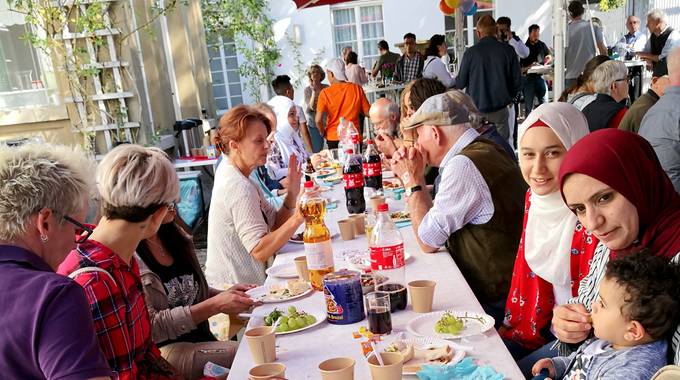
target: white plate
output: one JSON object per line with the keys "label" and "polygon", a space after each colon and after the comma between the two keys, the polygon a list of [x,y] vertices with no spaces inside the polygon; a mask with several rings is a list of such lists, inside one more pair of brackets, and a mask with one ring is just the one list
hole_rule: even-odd
{"label": "white plate", "polygon": [[390,179],[395,177],[394,172],[390,171],[391,170],[387,170],[382,172],[382,178],[385,179]]}
{"label": "white plate", "polygon": [[310,284],[308,283],[308,290],[305,291],[299,294],[285,299],[271,298],[269,292],[272,286],[260,286],[249,290],[245,293],[252,298],[261,300],[264,303],[277,303],[286,302],[300,298],[312,292],[313,290]]}
{"label": "white plate", "polygon": [[312,315],[316,318],[316,322],[312,324],[296,330],[283,332],[277,332],[274,334],[279,335],[284,335],[296,333],[305,330],[309,329],[318,325],[326,321],[327,314],[325,312],[315,311],[313,312],[309,312],[308,314]]}
{"label": "white plate", "polygon": [[[454,365],[464,358],[466,351],[461,348],[463,347],[446,340],[433,337],[413,337],[415,338],[404,339],[400,340],[403,342],[423,349],[428,346],[442,347],[448,345],[454,352],[453,356],[449,362],[441,365]],[[416,375],[416,372],[412,372],[405,369],[402,375]],[[381,348],[382,350],[396,341],[391,342],[386,344]],[[431,365],[437,365],[437,363],[423,363],[424,366],[426,364]],[[410,361],[403,364],[407,365]]]}
{"label": "white plate", "polygon": [[[409,332],[418,336],[426,336],[444,339],[456,339],[475,335],[482,334],[494,327],[494,319],[490,316],[486,314],[466,311],[460,311],[449,310],[445,311],[441,311],[428,313],[417,317],[413,319],[408,323],[407,328]],[[449,334],[441,334],[436,332],[434,328],[436,323],[447,311],[457,317],[468,315],[468,317],[480,317],[482,321],[467,319],[465,321],[465,326],[461,332],[457,335]]]}
{"label": "white plate", "polygon": [[286,278],[290,279],[294,278],[298,278],[298,274],[294,263],[288,263],[286,264],[282,264],[273,266],[269,268],[265,271],[267,275],[280,278]]}

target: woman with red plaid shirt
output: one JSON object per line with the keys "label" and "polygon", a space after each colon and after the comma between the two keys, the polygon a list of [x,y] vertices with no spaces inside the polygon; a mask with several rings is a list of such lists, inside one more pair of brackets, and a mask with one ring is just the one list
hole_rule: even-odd
{"label": "woman with red plaid shirt", "polygon": [[170,207],[178,200],[179,184],[174,168],[166,155],[159,149],[127,144],[114,149],[104,157],[97,170],[97,184],[101,199],[101,220],[88,239],[71,252],[59,268],[59,273],[72,277],[82,286],[88,299],[100,347],[112,370],[119,379],[162,379],[179,378],[175,370],[162,357],[151,336],[151,324],[145,301],[138,265],[134,257],[134,252],[140,241],[156,234]]}

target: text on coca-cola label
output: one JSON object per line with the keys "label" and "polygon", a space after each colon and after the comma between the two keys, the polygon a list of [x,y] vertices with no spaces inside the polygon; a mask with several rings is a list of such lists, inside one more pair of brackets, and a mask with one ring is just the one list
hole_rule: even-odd
{"label": "text on coca-cola label", "polygon": [[400,268],[404,266],[404,248],[403,243],[391,246],[377,247],[370,247],[370,261],[372,270],[384,270]]}
{"label": "text on coca-cola label", "polygon": [[363,174],[361,173],[351,173],[347,174],[343,175],[344,188],[347,189],[362,187],[364,186],[364,181]]}
{"label": "text on coca-cola label", "polygon": [[333,266],[333,258],[331,242],[329,239],[325,241],[316,243],[305,243],[304,246],[305,254],[307,261],[308,270],[319,270],[326,269]]}
{"label": "text on coca-cola label", "polygon": [[377,176],[382,173],[381,172],[381,163],[377,162],[379,163],[363,163],[363,175],[366,176],[370,177]]}

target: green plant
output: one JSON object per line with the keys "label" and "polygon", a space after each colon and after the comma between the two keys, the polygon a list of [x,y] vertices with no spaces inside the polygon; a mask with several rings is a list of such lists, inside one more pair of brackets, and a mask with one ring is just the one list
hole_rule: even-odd
{"label": "green plant", "polygon": [[599,10],[605,12],[618,8],[624,5],[625,4],[625,0],[601,0],[599,4]]}
{"label": "green plant", "polygon": [[273,20],[266,15],[267,0],[201,0],[204,25],[209,40],[221,36],[233,38],[237,51],[244,59],[239,62],[239,72],[246,80],[246,89],[253,98],[260,99],[260,87],[268,84],[272,75],[272,68],[279,58],[280,53],[273,35]]}
{"label": "green plant", "polygon": [[[176,8],[178,4],[187,4],[187,0],[166,0],[164,6],[158,6],[156,2],[150,8],[145,21],[134,30],[126,31],[113,15],[108,13],[110,7],[118,3],[88,0],[7,0],[9,10],[23,15],[29,28],[23,37],[34,47],[50,57],[56,71],[68,88],[61,89],[76,102],[75,111],[78,117],[71,117],[74,127],[80,131],[84,147],[89,150],[93,150],[95,133],[86,129],[90,123],[102,122],[102,114],[113,120],[118,127],[114,136],[115,141],[120,141],[122,136],[120,128],[126,109],[117,108],[104,109],[98,106],[92,97],[95,93],[95,87],[92,83],[93,78],[99,80],[103,88],[110,91],[114,86],[110,75],[102,75],[106,71],[92,59],[101,60],[113,55],[109,49],[116,49],[115,55],[120,57],[120,50],[124,41],[140,29],[145,29],[159,18]],[[127,33],[116,37],[114,46],[108,46],[101,31],[110,31],[115,28]],[[85,36],[85,40],[66,39],[63,33],[66,29],[75,34],[79,33]],[[125,3],[119,6],[125,10]],[[128,70],[124,66],[120,70]]]}
{"label": "green plant", "polygon": [[307,70],[310,65],[318,64],[325,53],[325,47],[323,47],[314,53],[314,56],[309,65],[306,65],[302,59],[302,54],[300,50],[300,45],[289,33],[285,33],[286,41],[290,47],[290,51],[293,62],[293,69],[291,73],[292,83],[295,88],[299,88],[303,83],[304,80],[307,75]]}

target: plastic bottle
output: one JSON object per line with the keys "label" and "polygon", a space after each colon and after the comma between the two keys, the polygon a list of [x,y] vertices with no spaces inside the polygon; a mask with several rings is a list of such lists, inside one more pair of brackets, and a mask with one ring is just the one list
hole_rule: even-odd
{"label": "plastic bottle", "polygon": [[369,240],[370,259],[372,272],[376,275],[387,277],[387,281],[379,286],[376,290],[390,293],[391,308],[393,312],[398,309],[405,310],[407,299],[407,293],[405,279],[405,264],[403,239],[398,229],[390,217],[388,205],[384,203],[378,206],[376,221]]}
{"label": "plastic bottle", "polygon": [[360,143],[360,136],[358,130],[351,121],[348,120],[341,116],[337,132],[339,140],[339,144],[340,152],[346,152],[347,149],[353,149],[355,153],[359,153],[361,148]]}
{"label": "plastic bottle", "polygon": [[325,201],[314,188],[313,181],[307,181],[304,185],[304,193],[300,200],[302,212],[305,219],[305,229],[303,233],[304,249],[310,276],[311,285],[316,290],[323,291],[323,279],[324,275],[334,272],[334,266],[331,242],[331,235],[327,227],[324,222],[325,208]]}
{"label": "plastic bottle", "polygon": [[355,154],[353,149],[347,149],[345,153],[346,157],[343,169],[343,179],[346,198],[346,205],[349,214],[360,214],[365,212],[366,206],[364,195],[364,183],[362,163],[362,159],[359,154]]}
{"label": "plastic bottle", "polygon": [[363,164],[363,172],[365,184],[365,187],[372,188],[376,191],[382,189],[382,168],[380,155],[372,140],[368,138],[366,145],[366,152],[364,153]]}
{"label": "plastic bottle", "polygon": [[306,163],[304,171],[305,173],[304,177],[305,181],[312,181],[312,176],[314,172],[315,171],[310,157],[308,157]]}

